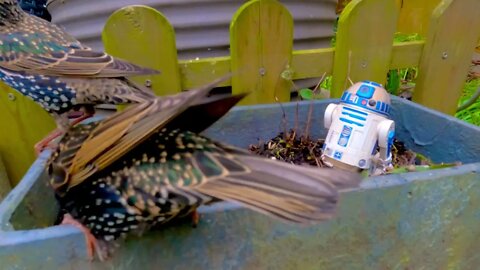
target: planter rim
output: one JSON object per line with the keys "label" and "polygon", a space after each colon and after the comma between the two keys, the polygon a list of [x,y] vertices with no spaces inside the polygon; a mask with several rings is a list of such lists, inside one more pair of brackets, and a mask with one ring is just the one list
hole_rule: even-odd
{"label": "planter rim", "polygon": [[[50,156],[51,152],[46,149],[33,164],[19,184],[8,194],[4,201],[0,203],[0,248],[18,244],[69,236],[76,237],[84,235],[78,228],[69,225],[55,226],[51,226],[46,228],[26,230],[14,230],[9,222],[14,211],[43,172],[43,166]],[[480,162],[453,167],[433,170],[420,172],[414,172],[368,177],[364,179],[358,188],[343,191],[340,193],[357,192],[361,192],[370,189],[378,189],[407,184],[416,181],[434,181],[438,178],[447,176],[450,177],[480,172]],[[199,208],[199,213],[208,213],[233,210],[243,208],[235,203],[225,202],[221,202],[208,206],[203,206]]]}

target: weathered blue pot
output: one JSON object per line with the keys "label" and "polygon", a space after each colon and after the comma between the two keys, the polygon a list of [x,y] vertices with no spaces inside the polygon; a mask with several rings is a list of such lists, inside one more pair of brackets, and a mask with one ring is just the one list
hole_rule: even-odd
{"label": "weathered blue pot", "polygon": [[[114,257],[106,263],[87,262],[84,236],[77,229],[69,226],[51,226],[58,209],[42,169],[48,153],[43,154],[33,165],[22,181],[0,205],[0,269],[279,269],[443,269],[449,267],[456,269],[473,269],[480,264],[480,240],[480,129],[410,102],[393,97],[393,117],[396,122],[398,137],[412,149],[440,162],[462,161],[465,165],[453,168],[368,178],[359,189],[342,193],[338,217],[314,227],[299,227],[285,224],[231,204],[222,204],[202,209],[203,215],[198,228],[194,229],[187,223],[146,234],[144,238],[131,238],[117,250]],[[236,108],[206,132],[212,138],[244,147],[261,139],[268,140],[281,130],[282,111],[278,105],[262,105]],[[322,122],[324,109],[331,100],[315,102],[312,136],[326,136]],[[295,117],[295,103],[283,105],[291,128]],[[303,102],[299,108],[300,127],[305,123],[309,102]]]}

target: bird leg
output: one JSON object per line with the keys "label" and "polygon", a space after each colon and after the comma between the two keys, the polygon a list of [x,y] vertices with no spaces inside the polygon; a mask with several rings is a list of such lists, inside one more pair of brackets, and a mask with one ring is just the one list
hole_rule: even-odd
{"label": "bird leg", "polygon": [[73,126],[74,126],[79,123],[86,119],[87,119],[93,116],[93,114],[89,114],[85,113],[81,116],[76,118],[72,121],[71,121],[70,125]]}
{"label": "bird leg", "polygon": [[84,234],[86,240],[87,254],[89,259],[93,261],[94,255],[95,251],[100,261],[104,261],[107,257],[107,255],[103,253],[98,241],[91,233],[89,229],[87,228],[82,224],[76,220],[69,214],[65,214],[61,223],[61,225],[71,225],[76,227],[81,230]]}
{"label": "bird leg", "polygon": [[35,152],[37,156],[44,150],[50,146],[51,141],[52,141],[56,138],[64,134],[64,132],[58,129],[55,129],[54,131],[50,133],[44,138],[40,141],[34,145]]}
{"label": "bird leg", "polygon": [[81,111],[73,111],[69,113],[68,116],[69,119],[75,119],[84,115],[85,115],[85,112]]}
{"label": "bird leg", "polygon": [[50,133],[44,138],[42,140],[35,144],[34,148],[37,156],[43,151],[47,148],[52,148],[55,146],[50,144],[54,140],[65,133],[69,126],[74,126],[84,120],[89,118],[93,115],[84,113],[82,116],[76,118],[69,123],[68,116],[62,115],[54,115],[55,120],[57,124],[57,129],[56,129]]}
{"label": "bird leg", "polygon": [[35,144],[34,148],[37,156],[44,150],[49,147],[53,148],[53,145],[50,145],[51,142],[58,137],[64,134],[67,129],[68,129],[69,125],[69,120],[67,115],[65,114],[53,114],[57,127],[57,128],[50,133],[44,138],[42,140]]}
{"label": "bird leg", "polygon": [[69,112],[68,117],[70,119],[76,119],[81,117],[85,117],[81,120],[83,120],[94,115],[95,113],[95,107],[91,105],[81,105],[78,107],[74,107],[72,111]]}

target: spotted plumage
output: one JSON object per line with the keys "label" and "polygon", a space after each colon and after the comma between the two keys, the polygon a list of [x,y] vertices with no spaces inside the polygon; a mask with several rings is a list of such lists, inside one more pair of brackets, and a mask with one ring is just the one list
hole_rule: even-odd
{"label": "spotted plumage", "polygon": [[69,110],[77,103],[75,90],[69,87],[64,83],[54,78],[41,75],[28,75],[24,73],[20,75],[17,73],[9,73],[5,70],[0,70],[0,79],[8,85],[22,93],[24,95],[38,103],[42,107],[49,112],[54,112],[63,113]]}
{"label": "spotted plumage", "polygon": [[[207,96],[208,91],[191,91],[189,97],[180,101],[166,98],[159,101],[135,105],[101,122],[78,126],[70,129],[63,138],[49,164],[50,182],[57,192],[61,205],[76,219],[86,226],[97,239],[110,242],[133,231],[143,231],[153,225],[158,225],[189,214],[201,205],[221,200],[238,202],[254,210],[291,222],[308,224],[322,221],[333,217],[338,199],[338,188],[353,187],[359,183],[359,175],[335,170],[296,166],[282,162],[254,156],[243,150],[213,141],[198,134],[230,109],[242,96]],[[108,141],[98,138],[111,138],[113,133],[119,135]],[[188,124],[184,119],[191,119]]]}
{"label": "spotted plumage", "polygon": [[66,129],[65,113],[76,107],[84,105],[91,107],[96,104],[112,104],[135,103],[154,98],[153,94],[149,89],[136,85],[129,81],[124,77],[135,75],[157,74],[155,70],[141,67],[113,57],[103,52],[96,52],[85,46],[62,29],[55,25],[25,12],[21,9],[16,0],[0,0],[0,79],[8,85],[30,98],[56,117],[61,128]]}

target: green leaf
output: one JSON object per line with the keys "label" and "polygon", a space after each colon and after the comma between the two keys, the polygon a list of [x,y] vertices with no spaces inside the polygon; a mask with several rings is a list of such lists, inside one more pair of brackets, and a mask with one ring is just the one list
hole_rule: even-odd
{"label": "green leaf", "polygon": [[389,174],[395,174],[413,172],[417,172],[426,171],[430,170],[430,166],[426,165],[416,165],[409,168],[401,166],[403,167],[400,167],[396,168],[389,172]]}
{"label": "green leaf", "polygon": [[411,172],[421,172],[431,170],[441,169],[445,168],[458,166],[458,164],[454,163],[440,163],[442,164],[424,165],[417,165],[411,166],[410,170],[406,167],[402,167],[396,168],[393,170],[388,173],[390,174],[406,173]]}
{"label": "green leaf", "polygon": [[394,95],[398,95],[398,90],[400,87],[400,83],[401,83],[400,79],[400,75],[398,70],[390,70],[388,74],[388,78],[386,86],[387,91],[392,94]]}
{"label": "green leaf", "polygon": [[304,100],[312,100],[314,98],[314,94],[313,90],[306,88],[302,88],[304,89],[300,89],[299,92],[300,97]]}
{"label": "green leaf", "polygon": [[407,34],[399,32],[396,32],[394,36],[394,41],[395,43],[404,42],[415,41],[422,40],[423,38],[420,34],[416,33],[411,34]]}

